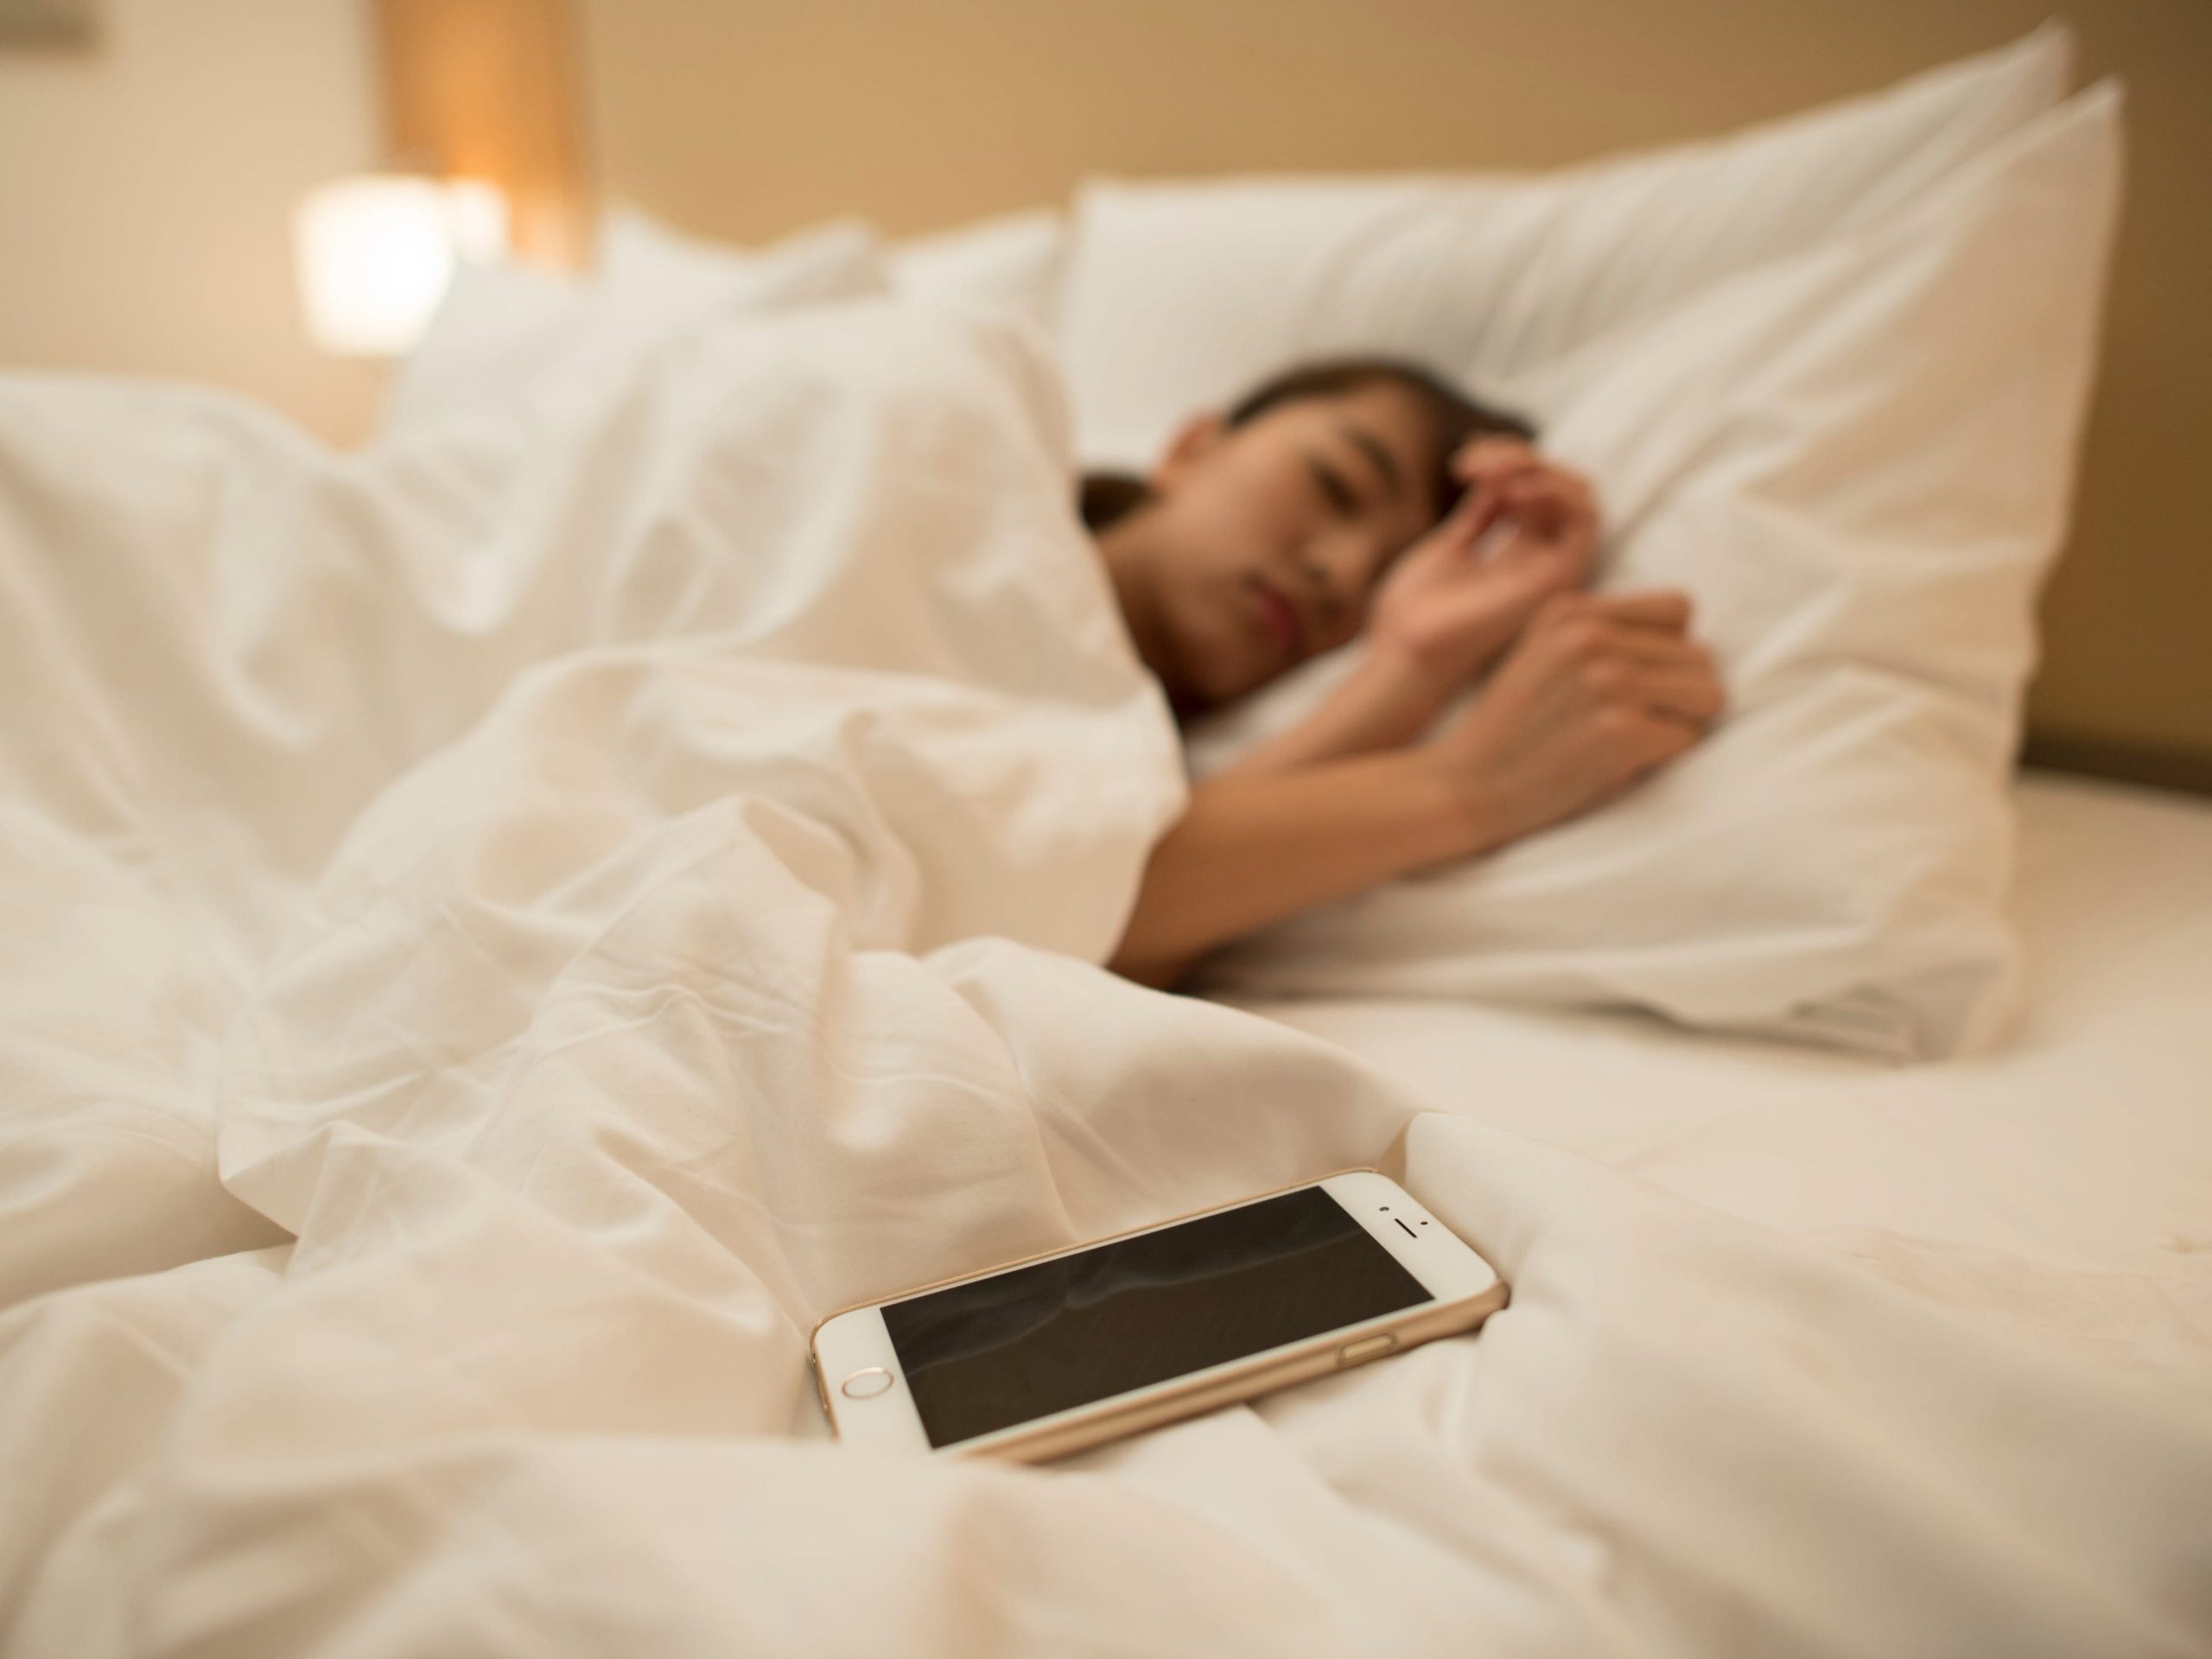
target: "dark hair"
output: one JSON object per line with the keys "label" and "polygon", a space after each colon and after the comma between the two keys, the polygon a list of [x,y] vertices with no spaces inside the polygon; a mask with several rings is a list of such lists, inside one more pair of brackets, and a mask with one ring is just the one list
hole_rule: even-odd
{"label": "dark hair", "polygon": [[[1314,361],[1297,365],[1260,384],[1231,405],[1224,418],[1226,427],[1236,428],[1286,403],[1343,395],[1380,382],[1403,387],[1420,398],[1435,423],[1438,442],[1433,487],[1440,518],[1452,508],[1463,491],[1448,467],[1451,458],[1471,438],[1492,432],[1534,441],[1537,429],[1525,418],[1485,404],[1456,389],[1431,371],[1412,361],[1384,356],[1355,356]],[[1079,508],[1087,528],[1100,531],[1141,505],[1150,493],[1147,483],[1136,475],[1119,473],[1086,474],[1080,483]]]}

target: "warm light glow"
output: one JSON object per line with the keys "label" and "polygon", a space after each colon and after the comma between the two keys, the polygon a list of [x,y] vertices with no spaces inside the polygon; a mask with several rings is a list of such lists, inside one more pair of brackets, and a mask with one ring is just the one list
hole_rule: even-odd
{"label": "warm light glow", "polygon": [[450,282],[458,260],[496,261],[505,251],[507,212],[504,197],[494,186],[477,181],[444,181],[408,175],[372,175],[340,181],[310,192],[296,215],[296,251],[308,333],[320,347],[345,356],[381,356],[404,353],[416,342]]}

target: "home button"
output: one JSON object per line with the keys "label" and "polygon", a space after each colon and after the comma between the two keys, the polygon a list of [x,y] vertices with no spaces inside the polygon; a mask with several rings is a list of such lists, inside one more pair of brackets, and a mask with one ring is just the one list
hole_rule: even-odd
{"label": "home button", "polygon": [[845,1378],[841,1386],[841,1392],[848,1397],[863,1399],[878,1395],[890,1389],[895,1378],[887,1368],[877,1366],[861,1369]]}

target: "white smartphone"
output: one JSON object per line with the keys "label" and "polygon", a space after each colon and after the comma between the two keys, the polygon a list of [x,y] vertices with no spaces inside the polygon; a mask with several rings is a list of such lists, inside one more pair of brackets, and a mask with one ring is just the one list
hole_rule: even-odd
{"label": "white smartphone", "polygon": [[1042,1461],[1477,1327],[1508,1298],[1491,1266],[1387,1177],[1363,1168],[833,1313],[815,1327],[810,1344],[821,1400],[841,1440],[867,1448]]}

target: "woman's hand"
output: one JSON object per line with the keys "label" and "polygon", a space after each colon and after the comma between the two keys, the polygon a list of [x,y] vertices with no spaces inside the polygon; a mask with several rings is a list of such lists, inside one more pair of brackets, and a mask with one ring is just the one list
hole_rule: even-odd
{"label": "woman's hand", "polygon": [[[1452,689],[1480,672],[1516,638],[1546,600],[1580,587],[1588,576],[1599,525],[1592,493],[1580,475],[1548,461],[1519,439],[1492,435],[1474,439],[1453,457],[1452,469],[1468,487],[1452,512],[1399,560],[1375,593],[1368,628],[1371,650],[1441,690]],[[1486,534],[1501,524],[1500,535],[1485,543]]]}
{"label": "woman's hand", "polygon": [[1726,701],[1708,652],[1688,637],[1690,601],[1678,592],[1605,595],[1569,594],[1548,601],[1470,709],[1424,750],[1458,783],[1467,813],[1469,852],[1486,851],[1600,805],[1698,742]]}
{"label": "woman's hand", "polygon": [[1677,593],[1605,596],[1562,595],[1545,606],[1466,713],[1427,746],[1338,759],[1277,772],[1237,769],[1198,784],[1185,816],[1153,851],[1127,930],[1110,964],[1125,976],[1156,986],[1173,985],[1203,952],[1283,918],[1409,873],[1483,853],[1601,804],[1696,742],[1723,703],[1708,653],[1687,638],[1689,602]]}
{"label": "woman's hand", "polygon": [[1249,753],[1236,767],[1240,772],[1281,772],[1412,743],[1432,726],[1466,682],[1490,666],[1548,599],[1580,586],[1589,572],[1599,524],[1590,491],[1580,476],[1546,461],[1518,438],[1477,438],[1453,457],[1453,469],[1469,486],[1452,513],[1398,561],[1376,592],[1367,628],[1369,648],[1355,669],[1306,721]]}

